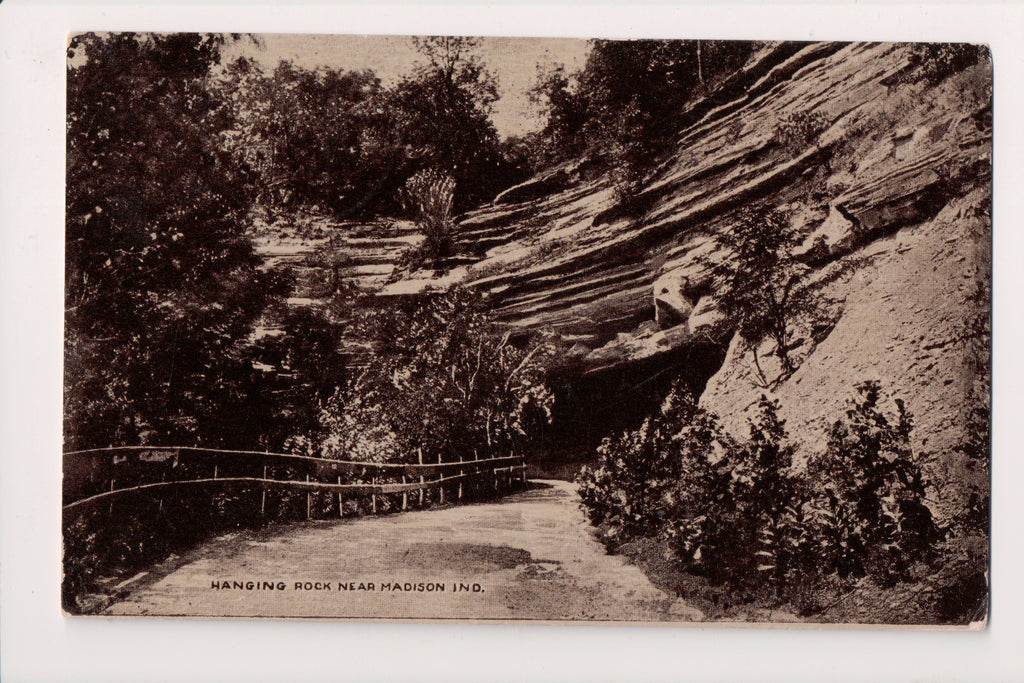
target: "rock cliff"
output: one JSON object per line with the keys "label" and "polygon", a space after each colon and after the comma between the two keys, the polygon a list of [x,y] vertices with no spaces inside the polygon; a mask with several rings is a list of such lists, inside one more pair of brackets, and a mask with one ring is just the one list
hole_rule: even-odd
{"label": "rock cliff", "polygon": [[[978,304],[973,297],[989,277],[991,154],[991,65],[986,61],[933,85],[908,76],[909,46],[892,44],[768,44],[726,82],[679,114],[681,127],[673,152],[647,177],[642,192],[623,203],[605,177],[593,177],[584,163],[567,164],[501,194],[493,204],[464,216],[459,225],[461,246],[476,259],[436,278],[427,272],[394,278],[379,294],[407,294],[460,281],[483,292],[499,320],[514,329],[551,334],[574,371],[587,376],[644,363],[645,372],[658,373],[660,359],[678,360],[686,348],[720,349],[702,356],[703,401],[733,430],[743,430],[746,412],[763,391],[778,396],[790,429],[809,443],[839,414],[856,381],[875,378],[906,400],[917,418],[916,445],[928,455],[943,453],[961,437],[958,409],[973,379],[963,332]],[[763,368],[757,373],[731,322],[717,311],[712,265],[721,259],[715,235],[732,227],[741,208],[778,207],[789,215],[804,240],[796,255],[813,269],[810,281],[829,302],[827,319],[799,332],[794,373],[784,378],[772,364],[770,343],[760,350]]]}

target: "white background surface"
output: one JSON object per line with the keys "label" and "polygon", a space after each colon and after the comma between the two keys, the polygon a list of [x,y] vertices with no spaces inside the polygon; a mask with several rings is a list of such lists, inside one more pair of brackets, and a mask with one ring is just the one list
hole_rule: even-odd
{"label": "white background surface", "polygon": [[[755,680],[776,681],[1018,681],[1024,680],[1023,453],[1021,448],[1022,250],[1024,181],[1024,8],[1019,6],[756,4],[622,7],[610,4],[547,6],[403,5],[272,5],[183,3],[165,6],[32,4],[9,0],[0,4],[0,504],[0,658],[3,681],[302,681],[306,680],[553,681]],[[163,30],[622,37],[963,41],[991,43],[995,65],[995,321],[992,611],[987,632],[955,632],[495,625],[355,624],[350,623],[69,619],[61,616],[59,598],[65,34],[81,30]]]}

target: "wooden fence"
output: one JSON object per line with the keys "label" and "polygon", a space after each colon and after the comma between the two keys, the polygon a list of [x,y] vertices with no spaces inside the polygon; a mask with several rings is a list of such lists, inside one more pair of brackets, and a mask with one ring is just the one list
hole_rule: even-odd
{"label": "wooden fence", "polygon": [[355,499],[367,502],[369,512],[377,514],[381,498],[389,496],[389,508],[406,510],[411,506],[424,506],[429,491],[431,502],[460,501],[468,494],[475,498],[496,496],[525,486],[525,464],[521,456],[428,463],[406,464],[342,461],[287,454],[183,447],[155,447],[125,446],[65,452],[63,460],[63,507],[65,516],[107,504],[112,512],[115,501],[133,497],[148,498],[163,507],[163,498],[185,487],[192,490],[201,489],[214,495],[235,490],[259,492],[259,514],[266,514],[268,491],[305,492],[307,520],[312,516],[313,495],[333,494],[332,506],[338,516],[345,516],[345,501]]}

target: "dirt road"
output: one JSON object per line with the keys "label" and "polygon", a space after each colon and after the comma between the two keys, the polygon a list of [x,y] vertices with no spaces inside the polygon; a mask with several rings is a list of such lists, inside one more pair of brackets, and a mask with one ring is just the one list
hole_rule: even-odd
{"label": "dirt road", "polygon": [[490,619],[693,621],[703,619],[700,611],[657,589],[638,568],[605,553],[582,516],[572,484],[560,481],[535,482],[529,490],[496,502],[346,521],[293,524],[268,533],[237,533],[219,537],[186,557],[173,559],[124,584],[128,597],[106,608],[106,615],[245,616],[367,618],[394,616],[429,619]]}

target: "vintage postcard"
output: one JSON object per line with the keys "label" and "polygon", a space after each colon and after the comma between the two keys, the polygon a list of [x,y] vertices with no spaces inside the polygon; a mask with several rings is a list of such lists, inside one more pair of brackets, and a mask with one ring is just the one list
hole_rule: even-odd
{"label": "vintage postcard", "polygon": [[245,34],[79,33],[68,37],[62,600],[69,615],[984,627],[989,605],[989,443],[993,61],[984,45]]}

